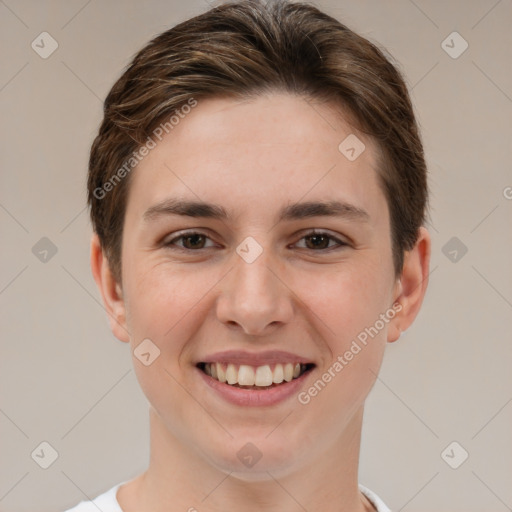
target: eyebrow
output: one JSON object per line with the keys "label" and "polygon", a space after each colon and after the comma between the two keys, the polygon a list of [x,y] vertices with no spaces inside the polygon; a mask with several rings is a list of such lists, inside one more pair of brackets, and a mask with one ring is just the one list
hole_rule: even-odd
{"label": "eyebrow", "polygon": [[[344,218],[351,220],[363,222],[368,222],[370,218],[369,214],[363,209],[352,204],[335,200],[325,202],[315,201],[294,203],[285,207],[279,212],[278,221],[285,221],[300,220],[318,216],[328,216]],[[200,201],[184,200],[168,198],[147,209],[143,215],[143,219],[148,222],[154,220],[159,217],[173,215],[200,218],[207,218],[225,220],[229,220],[229,216],[226,210],[222,206]]]}

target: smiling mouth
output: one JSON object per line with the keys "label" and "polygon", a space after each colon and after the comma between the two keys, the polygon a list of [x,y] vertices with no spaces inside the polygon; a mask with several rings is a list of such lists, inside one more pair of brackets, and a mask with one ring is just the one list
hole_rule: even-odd
{"label": "smiling mouth", "polygon": [[216,380],[234,387],[245,389],[261,390],[270,389],[287,383],[299,378],[314,368],[315,364],[289,363],[257,366],[229,363],[204,363],[198,363],[197,367],[207,375]]}

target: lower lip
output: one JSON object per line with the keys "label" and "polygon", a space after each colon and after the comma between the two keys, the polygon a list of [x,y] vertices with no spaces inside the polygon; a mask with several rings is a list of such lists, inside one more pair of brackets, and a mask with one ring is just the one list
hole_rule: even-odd
{"label": "lower lip", "polygon": [[289,382],[284,382],[277,386],[264,390],[242,389],[219,381],[207,375],[201,369],[196,368],[207,385],[209,386],[225,400],[239,406],[270,406],[284,401],[289,398],[298,394],[299,390],[310,371],[306,372],[299,377]]}

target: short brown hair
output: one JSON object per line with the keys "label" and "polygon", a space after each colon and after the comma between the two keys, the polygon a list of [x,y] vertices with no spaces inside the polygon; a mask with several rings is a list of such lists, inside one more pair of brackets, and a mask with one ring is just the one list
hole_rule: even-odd
{"label": "short brown hair", "polygon": [[411,250],[417,239],[419,227],[425,222],[428,193],[426,170],[422,143],[407,89],[401,74],[376,46],[312,5],[276,0],[267,3],[257,0],[242,0],[221,5],[182,23],[154,38],[138,53],[108,94],[104,104],[104,118],[90,153],[88,184],[88,200],[93,227],[107,256],[114,277],[121,282],[121,242],[131,174],[126,166],[159,124],[193,101],[216,96],[241,98],[278,91],[336,103],[357,129],[371,137],[379,150],[379,179],[389,207],[395,274],[399,275],[403,266],[404,251]]}

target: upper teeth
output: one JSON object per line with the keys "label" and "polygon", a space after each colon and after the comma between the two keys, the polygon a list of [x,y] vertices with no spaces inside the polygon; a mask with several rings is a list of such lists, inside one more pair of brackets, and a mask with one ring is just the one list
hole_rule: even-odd
{"label": "upper teeth", "polygon": [[219,381],[225,383],[232,385],[236,384],[246,386],[271,386],[273,383],[278,384],[284,381],[289,382],[293,379],[299,377],[305,368],[305,365],[288,363],[282,364],[276,364],[272,371],[270,365],[266,365],[255,367],[247,365],[242,365],[215,363],[206,363],[204,367],[204,372]]}

